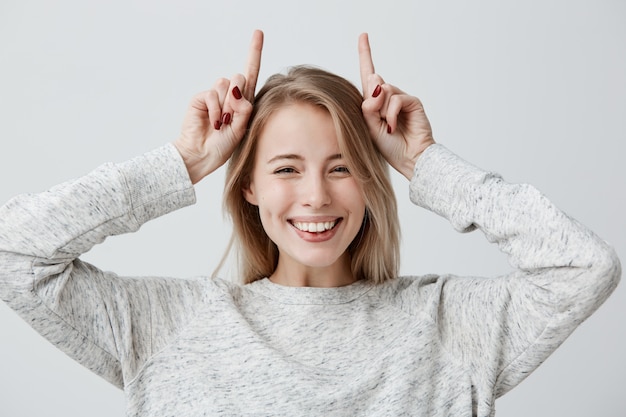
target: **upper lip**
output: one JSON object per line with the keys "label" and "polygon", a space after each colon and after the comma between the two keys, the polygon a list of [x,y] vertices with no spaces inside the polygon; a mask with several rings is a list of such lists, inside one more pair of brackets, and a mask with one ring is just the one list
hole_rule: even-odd
{"label": "upper lip", "polygon": [[342,218],[339,216],[299,216],[297,217],[293,217],[288,219],[289,222],[314,223],[331,222],[340,220]]}

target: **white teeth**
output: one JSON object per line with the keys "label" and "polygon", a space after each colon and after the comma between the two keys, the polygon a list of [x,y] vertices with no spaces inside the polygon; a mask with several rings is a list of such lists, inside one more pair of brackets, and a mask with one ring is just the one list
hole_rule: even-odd
{"label": "white teeth", "polygon": [[331,221],[329,222],[321,222],[317,223],[311,222],[292,222],[293,225],[298,229],[302,231],[311,232],[321,232],[332,229],[335,225],[337,221]]}

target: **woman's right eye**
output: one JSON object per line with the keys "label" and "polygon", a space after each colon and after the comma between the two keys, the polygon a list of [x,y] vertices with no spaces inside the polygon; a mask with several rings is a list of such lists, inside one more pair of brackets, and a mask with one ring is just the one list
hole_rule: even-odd
{"label": "woman's right eye", "polygon": [[290,167],[285,167],[283,168],[282,168],[275,170],[274,174],[285,174],[294,173],[296,172],[294,168]]}

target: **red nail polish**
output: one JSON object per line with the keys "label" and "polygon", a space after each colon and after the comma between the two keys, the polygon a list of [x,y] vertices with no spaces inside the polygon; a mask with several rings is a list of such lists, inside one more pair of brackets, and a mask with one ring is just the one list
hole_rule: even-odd
{"label": "red nail polish", "polygon": [[392,129],[390,125],[388,125],[387,128],[387,133],[390,134],[392,133]]}
{"label": "red nail polish", "polygon": [[222,117],[222,123],[223,125],[227,125],[229,124],[231,120],[231,116],[230,113],[225,113]]}
{"label": "red nail polish", "polygon": [[232,93],[235,98],[236,99],[238,100],[242,98],[242,95],[240,90],[237,85],[232,89]]}
{"label": "red nail polish", "polygon": [[223,123],[219,120],[218,120],[214,122],[214,129],[216,130],[220,130],[220,128],[222,124]]}
{"label": "red nail polish", "polygon": [[372,95],[372,97],[376,98],[377,97],[380,95],[382,89],[380,85],[377,85]]}

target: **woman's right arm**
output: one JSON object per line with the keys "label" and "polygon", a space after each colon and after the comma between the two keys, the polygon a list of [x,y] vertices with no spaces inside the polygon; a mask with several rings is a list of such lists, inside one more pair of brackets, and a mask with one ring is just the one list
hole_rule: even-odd
{"label": "woman's right arm", "polygon": [[[163,315],[175,306],[160,305],[153,300],[156,294],[166,291],[186,301],[196,293],[189,282],[160,279],[128,279],[104,272],[82,261],[78,257],[109,236],[136,231],[144,222],[194,202],[194,190],[179,154],[171,144],[121,164],[108,164],[77,180],[64,183],[42,193],[16,196],[0,208],[0,297],[28,323],[51,342],[88,368],[118,386],[123,386],[123,379],[131,377],[159,341],[153,338],[147,324],[155,314]],[[187,313],[182,311],[172,315],[179,322]]]}
{"label": "woman's right arm", "polygon": [[202,294],[197,281],[145,277],[140,279],[123,278],[100,270],[79,260],[79,256],[110,236],[138,230],[144,222],[195,202],[193,185],[227,161],[244,134],[252,108],[252,101],[260,65],[263,34],[257,30],[253,36],[246,73],[236,75],[230,80],[218,80],[213,89],[195,96],[187,112],[180,137],[174,142],[125,163],[105,165],[80,179],[62,184],[42,194],[16,196],[0,208],[0,297],[47,339],[83,365],[120,387],[137,373],[146,359],[169,339],[194,313],[194,308]]}

